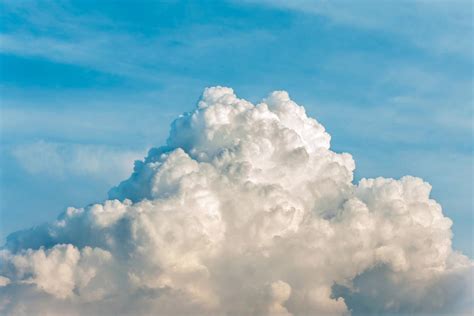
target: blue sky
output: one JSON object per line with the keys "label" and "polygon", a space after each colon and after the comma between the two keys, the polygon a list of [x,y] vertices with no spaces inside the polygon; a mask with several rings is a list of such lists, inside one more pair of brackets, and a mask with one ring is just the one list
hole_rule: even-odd
{"label": "blue sky", "polygon": [[408,174],[422,177],[433,185],[432,196],[442,204],[444,211],[454,222],[454,246],[472,257],[473,193],[473,49],[472,1],[294,1],[165,1],[109,1],[39,2],[1,1],[0,6],[0,93],[1,111],[0,238],[2,242],[10,232],[51,220],[67,206],[82,206],[105,199],[109,188],[129,175],[134,160],[142,158],[149,147],[164,144],[171,121],[182,112],[190,110],[205,86],[222,85],[233,87],[237,94],[252,101],[258,101],[271,91],[284,89],[330,132],[334,150],[352,153],[356,162],[356,178],[381,176],[398,178]]}

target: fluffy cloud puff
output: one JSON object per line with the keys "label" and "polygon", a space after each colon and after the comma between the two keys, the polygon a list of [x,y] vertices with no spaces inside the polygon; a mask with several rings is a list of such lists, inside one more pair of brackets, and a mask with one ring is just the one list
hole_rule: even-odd
{"label": "fluffy cloud puff", "polygon": [[451,220],[443,215],[441,206],[430,197],[431,185],[410,175],[399,180],[381,178],[363,179],[357,184],[353,183],[354,162],[350,154],[330,151],[330,135],[283,91],[273,92],[257,106],[238,98],[230,88],[214,87],[205,90],[194,111],[182,115],[173,122],[166,146],[152,149],[143,161],[137,161],[132,175],[110,191],[108,201],[79,209],[69,208],[54,222],[11,234],[0,253],[0,311],[5,314],[63,314],[262,315],[338,315],[376,313],[457,313],[468,312],[471,307],[472,261],[451,248]]}

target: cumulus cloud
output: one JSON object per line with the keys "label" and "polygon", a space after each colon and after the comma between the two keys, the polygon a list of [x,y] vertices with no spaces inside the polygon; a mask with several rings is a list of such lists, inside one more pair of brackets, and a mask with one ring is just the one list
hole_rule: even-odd
{"label": "cumulus cloud", "polygon": [[409,176],[398,179],[363,179],[357,184],[353,183],[354,162],[350,154],[330,151],[330,135],[283,91],[274,92],[257,105],[238,98],[230,88],[214,87],[205,90],[195,109],[178,117],[172,124],[166,146],[151,149],[143,161],[136,161],[132,176],[109,191],[109,201],[81,208],[69,208],[51,223],[11,234],[0,253],[0,311],[5,314],[64,314],[261,315],[342,315],[372,313],[467,313],[472,307],[472,260],[451,248],[451,220],[443,215],[441,206],[430,197],[431,186],[421,179]]}

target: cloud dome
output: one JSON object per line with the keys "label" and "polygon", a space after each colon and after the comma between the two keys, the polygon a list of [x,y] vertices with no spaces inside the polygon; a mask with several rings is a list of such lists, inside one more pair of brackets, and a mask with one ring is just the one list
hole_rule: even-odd
{"label": "cloud dome", "polygon": [[472,260],[451,248],[451,220],[443,215],[441,206],[430,197],[431,186],[419,178],[407,176],[398,180],[385,178],[363,179],[356,185],[353,181],[354,161],[350,154],[330,151],[330,136],[322,125],[312,118],[283,91],[275,91],[257,105],[238,98],[230,88],[212,87],[205,90],[195,109],[178,117],[172,124],[166,146],[151,149],[143,161],[137,161],[131,177],[111,189],[107,201],[82,208],[70,208],[50,223],[11,234],[0,252],[0,313],[16,315],[43,314],[73,315],[77,314],[250,315],[337,315],[373,313],[467,313],[472,306]]}

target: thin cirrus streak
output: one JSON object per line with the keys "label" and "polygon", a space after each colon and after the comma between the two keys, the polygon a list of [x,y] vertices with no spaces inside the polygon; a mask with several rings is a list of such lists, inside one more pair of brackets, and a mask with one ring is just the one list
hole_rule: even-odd
{"label": "thin cirrus streak", "polygon": [[443,216],[441,206],[430,198],[431,185],[410,175],[397,180],[381,178],[363,179],[357,184],[353,183],[354,162],[350,154],[330,151],[330,135],[283,91],[273,92],[257,106],[238,98],[230,88],[213,87],[205,90],[194,111],[182,115],[173,122],[166,146],[151,149],[144,161],[136,161],[132,176],[109,191],[109,200],[80,209],[69,208],[54,222],[11,234],[0,253],[0,311],[5,314],[74,314],[251,315],[337,315],[375,313],[468,313],[472,305],[472,260],[451,248],[451,220]]}

